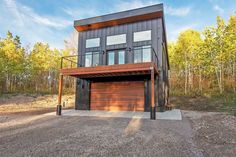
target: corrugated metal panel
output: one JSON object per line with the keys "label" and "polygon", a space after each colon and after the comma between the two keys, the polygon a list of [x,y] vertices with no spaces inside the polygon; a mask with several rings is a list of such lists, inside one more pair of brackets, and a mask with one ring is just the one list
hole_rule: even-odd
{"label": "corrugated metal panel", "polygon": [[[82,32],[80,32],[82,37],[80,37],[79,45],[79,49],[80,53],[84,54],[85,52],[92,51],[104,51],[114,49],[126,49],[131,48],[131,49],[135,46],[140,46],[147,45],[151,44],[155,51],[158,52],[159,61],[160,65],[162,61],[161,62],[162,52],[161,54],[162,48],[161,42],[162,40],[162,23],[161,18],[157,19],[139,22],[111,27],[103,28],[95,30],[91,30]],[[145,41],[133,43],[133,33],[139,31],[144,31],[146,30],[152,30],[152,41]],[[118,35],[120,34],[126,34],[126,38],[127,42],[126,44],[111,45],[107,46],[106,43],[106,37],[109,36],[114,35]],[[85,47],[85,43],[86,39],[94,38],[98,38],[99,36],[100,40],[100,47],[98,48],[92,48],[86,49]],[[126,54],[127,63],[131,63],[133,58],[132,53],[128,53],[130,54]],[[105,55],[101,57],[101,61],[103,60],[104,62],[100,64],[105,64]]]}

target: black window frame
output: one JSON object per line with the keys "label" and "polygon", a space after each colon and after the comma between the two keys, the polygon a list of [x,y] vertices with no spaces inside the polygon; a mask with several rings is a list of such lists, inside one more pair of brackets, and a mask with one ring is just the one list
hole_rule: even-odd
{"label": "black window frame", "polygon": [[[87,51],[89,52],[85,52],[84,59],[84,67],[92,67],[99,66],[101,64],[100,61],[100,52],[98,51]],[[88,55],[91,55],[92,56],[91,65],[92,66],[86,66],[86,57],[88,54],[88,53],[92,53]],[[94,65],[94,55],[97,55],[98,53],[98,64],[96,65]]]}
{"label": "black window frame", "polygon": [[126,49],[122,48],[123,49],[110,49],[106,51],[106,65],[110,65],[108,64],[109,62],[109,53],[114,52],[114,64],[112,65],[118,65],[116,64],[122,65],[120,64],[119,63],[119,53],[120,51],[124,51],[124,63],[122,64],[126,64],[127,60],[126,62]]}
{"label": "black window frame", "polygon": [[[144,60],[143,53],[145,52],[142,50],[150,48],[150,61],[151,63],[153,59],[151,58],[153,58],[152,54],[153,56],[152,51],[152,46],[150,45],[143,45],[139,46],[135,46],[133,49],[133,63],[146,63],[142,60]],[[135,62],[135,50],[140,50],[141,52],[141,61],[139,62]],[[142,48],[146,46],[150,46],[147,48]]]}

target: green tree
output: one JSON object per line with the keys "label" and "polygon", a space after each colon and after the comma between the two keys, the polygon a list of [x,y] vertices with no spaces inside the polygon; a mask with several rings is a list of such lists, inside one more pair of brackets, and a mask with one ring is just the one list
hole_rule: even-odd
{"label": "green tree", "polygon": [[[23,48],[21,48],[20,42],[20,38],[18,37],[13,38],[13,37],[12,33],[8,31],[6,37],[6,38],[1,40],[0,48],[1,58],[1,72],[3,77],[2,79],[4,80],[5,84],[3,84],[3,90],[8,91],[12,91],[16,88],[16,84],[19,82],[16,80],[22,76],[20,75],[24,69],[24,61],[25,52]],[[15,42],[18,41],[17,43]]]}
{"label": "green tree", "polygon": [[194,79],[193,79],[195,71],[195,66],[198,65],[199,60],[198,60],[200,52],[200,47],[202,43],[202,40],[199,32],[197,31],[191,30],[187,30],[183,32],[182,32],[178,38],[177,40],[176,47],[176,53],[175,58],[177,61],[179,65],[179,70],[184,71],[185,79],[185,86],[184,84],[185,89],[184,91],[186,95],[188,91],[193,89],[193,84]]}

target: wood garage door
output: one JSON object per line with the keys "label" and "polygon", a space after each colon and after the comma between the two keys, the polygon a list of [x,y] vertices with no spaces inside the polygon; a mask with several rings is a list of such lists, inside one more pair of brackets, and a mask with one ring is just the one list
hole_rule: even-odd
{"label": "wood garage door", "polygon": [[103,82],[91,83],[91,90],[90,109],[93,110],[100,110],[121,111],[144,111],[144,82],[142,81],[128,81],[126,82]]}

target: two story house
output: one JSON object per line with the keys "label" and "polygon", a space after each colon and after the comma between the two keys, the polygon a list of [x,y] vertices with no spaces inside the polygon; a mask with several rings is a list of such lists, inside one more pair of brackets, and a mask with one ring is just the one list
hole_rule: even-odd
{"label": "two story house", "polygon": [[[162,111],[168,102],[169,89],[168,80],[168,76],[169,64],[166,37],[165,21],[164,19],[163,4],[159,4],[150,6],[121,12],[74,21],[74,26],[78,32],[78,44],[77,67],[71,68],[62,68],[60,71],[59,94],[59,103],[57,107],[58,115],[61,107],[62,81],[64,76],[71,76],[76,77],[76,94],[75,109],[80,110],[132,111],[137,111],[150,112],[150,118],[155,119],[157,107]],[[73,56],[63,57],[68,60]]]}

